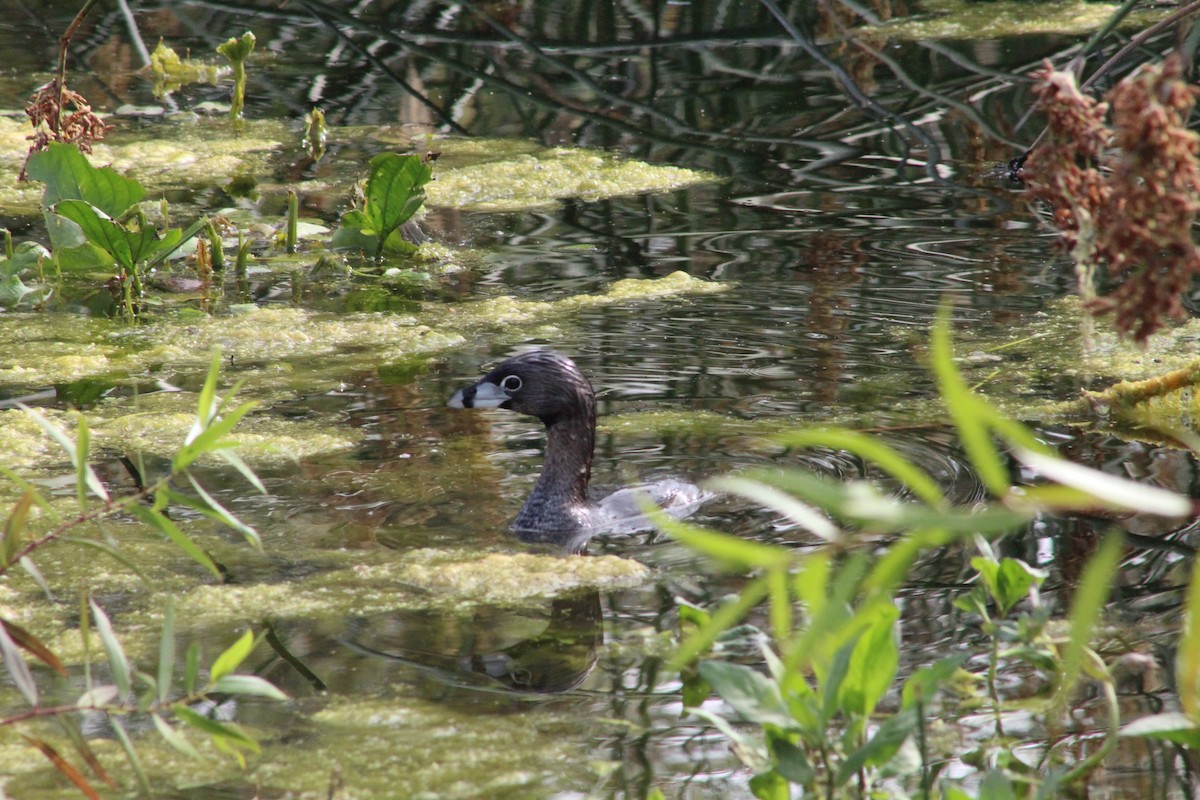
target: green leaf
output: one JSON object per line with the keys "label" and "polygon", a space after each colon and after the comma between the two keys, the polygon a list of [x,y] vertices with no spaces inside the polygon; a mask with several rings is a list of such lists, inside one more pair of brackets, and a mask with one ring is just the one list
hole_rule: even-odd
{"label": "green leaf", "polygon": [[786,566],[794,560],[794,554],[787,549],[701,528],[673,519],[659,509],[644,509],[656,527],[690,548],[716,561],[729,570],[740,571],[777,566]]}
{"label": "green leaf", "polygon": [[1121,728],[1120,736],[1149,738],[1173,742],[1184,746],[1194,751],[1200,748],[1200,725],[1185,714],[1178,712],[1167,712],[1142,717]]}
{"label": "green leaf", "polygon": [[767,677],[747,666],[721,661],[703,661],[699,668],[701,676],[712,686],[719,696],[747,721],[763,725],[774,725],[784,730],[796,728],[796,724],[789,712],[777,685]]}
{"label": "green leaf", "polygon": [[80,227],[88,241],[108,253],[119,266],[129,273],[133,273],[141,262],[152,257],[164,244],[151,226],[137,229],[132,229],[122,225],[92,205],[80,200],[62,200],[54,206],[54,212],[76,223]]}
{"label": "green leaf", "polygon": [[926,702],[933,697],[936,692],[950,681],[966,661],[968,657],[964,652],[941,659],[933,664],[915,671],[906,681],[902,693],[902,707],[906,709],[915,707],[919,701]]}
{"label": "green leaf", "polygon": [[263,548],[261,540],[257,532],[251,527],[242,522],[226,509],[201,486],[190,473],[188,477],[192,486],[200,496],[202,500],[221,522],[242,534],[253,547],[261,552]]}
{"label": "green leaf", "polygon": [[185,674],[184,689],[186,693],[191,694],[195,691],[199,673],[199,664],[200,648],[198,642],[193,641],[189,645],[185,654]]}
{"label": "green leaf", "polygon": [[154,725],[165,741],[177,750],[198,760],[203,760],[202,756],[186,738],[183,734],[177,731],[158,714],[151,714]]}
{"label": "green leaf", "polygon": [[759,578],[745,585],[735,598],[725,603],[713,613],[710,621],[681,643],[679,649],[669,663],[668,668],[677,670],[692,661],[710,648],[718,636],[746,616],[768,594],[768,585],[764,579]]}
{"label": "green leaf", "polygon": [[1175,664],[1176,679],[1181,707],[1184,713],[1193,719],[1200,719],[1200,558],[1194,562],[1188,587],[1184,611],[1184,623]]}
{"label": "green leaf", "polygon": [[785,738],[777,736],[768,736],[768,749],[771,754],[774,770],[784,778],[794,784],[805,786],[813,781],[815,774],[815,770],[803,749]]}
{"label": "green leaf", "polygon": [[171,596],[167,594],[163,608],[163,623],[160,636],[159,659],[157,673],[158,696],[159,702],[164,702],[168,699],[173,678],[175,658],[175,645],[173,600]]}
{"label": "green leaf", "polygon": [[114,716],[110,715],[108,720],[122,747],[137,779],[142,797],[152,797],[151,786],[139,757],[120,720]]}
{"label": "green leaf", "polygon": [[219,655],[212,665],[209,678],[210,684],[218,681],[223,677],[234,672],[251,652],[256,642],[251,631],[247,630],[236,642]]}
{"label": "green leaf", "polygon": [[20,547],[22,533],[36,495],[35,490],[31,487],[26,489],[23,495],[17,502],[5,521],[2,546],[0,550],[0,558],[6,567],[12,563]]}
{"label": "green leaf", "polygon": [[254,50],[256,38],[252,32],[247,31],[239,38],[230,38],[216,48],[217,52],[232,62],[244,62]]}
{"label": "green leaf", "polygon": [[128,695],[131,689],[130,668],[125,654],[113,630],[110,620],[106,614],[93,600],[88,600],[91,608],[96,630],[100,637],[107,656],[113,681],[122,697]]}
{"label": "green leaf", "polygon": [[890,716],[881,724],[867,743],[850,754],[839,766],[835,781],[836,786],[843,786],[861,770],[867,767],[880,767],[892,759],[905,741],[917,727],[921,720],[915,708],[902,710]]}
{"label": "green leaf", "polygon": [[755,775],[749,780],[749,787],[753,796],[759,800],[790,800],[790,790],[787,780],[773,770]]}
{"label": "green leaf", "polygon": [[122,176],[110,167],[95,168],[83,154],[73,145],[51,142],[47,150],[32,153],[27,164],[27,177],[47,184],[42,203],[48,209],[63,200],[80,200],[90,204],[111,218],[119,218],[144,197],[145,191],[137,181]]}
{"label": "green leaf", "polygon": [[940,508],[945,505],[945,498],[939,485],[927,472],[876,437],[848,429],[835,428],[792,431],[773,438],[775,442],[787,447],[825,447],[849,452],[873,463],[886,473],[900,481],[920,500],[931,507]]}
{"label": "green leaf", "polygon": [[1086,564],[1074,593],[1070,614],[1069,638],[1062,656],[1062,665],[1054,699],[1060,708],[1065,708],[1069,695],[1077,680],[1089,648],[1091,633],[1113,588],[1113,580],[1124,551],[1123,534],[1114,532],[1105,537],[1096,551]]}
{"label": "green leaf", "polygon": [[1112,475],[1050,455],[1026,450],[1018,449],[1015,453],[1021,462],[1034,469],[1041,475],[1063,485],[1086,492],[1090,499],[1083,508],[1112,508],[1169,517],[1191,516],[1192,501],[1188,498],[1171,491]]}
{"label": "green leaf", "polygon": [[183,722],[210,735],[215,739],[226,739],[239,744],[243,747],[256,753],[261,752],[258,743],[235,725],[218,722],[202,715],[182,704],[175,704],[172,708],[173,713]]}
{"label": "green leaf", "polygon": [[859,612],[875,616],[871,625],[855,642],[839,692],[839,709],[864,718],[872,714],[890,685],[898,667],[899,652],[895,636],[895,623],[899,616],[899,610],[893,606],[880,604],[868,612]]}
{"label": "green leaf", "polygon": [[431,178],[431,168],[418,155],[402,155],[384,152],[377,155],[371,159],[370,166],[371,170],[367,185],[365,210],[372,227],[371,232],[384,238],[402,223],[406,221],[419,209],[425,198],[423,187]]}
{"label": "green leaf", "polygon": [[207,553],[178,528],[172,521],[159,511],[140,504],[130,505],[128,510],[141,521],[157,529],[178,546],[182,551],[199,564],[207,569],[216,577],[221,578],[220,571]]}
{"label": "green leaf", "polygon": [[979,786],[978,800],[1017,800],[1017,796],[1011,781],[1004,773],[998,770],[991,770],[984,777]]}
{"label": "green leaf", "polygon": [[84,507],[84,488],[90,489],[94,495],[105,502],[109,502],[109,495],[88,461],[90,454],[90,430],[85,417],[81,413],[74,416],[77,424],[76,431],[76,481],[80,507]]}
{"label": "green leaf", "polygon": [[779,489],[745,477],[730,476],[707,481],[706,485],[719,492],[736,494],[782,515],[791,522],[803,528],[826,542],[836,542],[840,532],[837,527],[821,512]]}
{"label": "green leaf", "polygon": [[248,695],[265,697],[285,702],[289,698],[282,691],[266,680],[260,677],[251,675],[226,675],[212,683],[212,690],[216,692],[222,692],[235,695]]}

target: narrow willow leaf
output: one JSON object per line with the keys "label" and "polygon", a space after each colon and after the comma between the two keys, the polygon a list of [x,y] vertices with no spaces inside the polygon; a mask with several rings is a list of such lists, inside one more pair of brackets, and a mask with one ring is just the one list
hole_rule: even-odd
{"label": "narrow willow leaf", "polygon": [[1015,452],[1019,460],[1045,477],[1067,486],[1087,492],[1096,500],[1096,505],[1107,508],[1117,508],[1169,517],[1189,516],[1192,510],[1192,500],[1168,490],[1133,481],[1096,470],[1055,457],[1020,449]]}
{"label": "narrow willow leaf", "polygon": [[118,549],[109,543],[97,540],[76,537],[62,536],[59,541],[68,542],[72,544],[95,549],[107,555],[139,577],[148,587],[151,583],[149,578],[142,570],[139,565],[125,555]]}
{"label": "narrow willow leaf", "polygon": [[1139,718],[1124,726],[1119,735],[1130,737],[1145,737],[1175,742],[1193,750],[1200,748],[1200,726],[1188,715],[1178,712],[1165,712]]}
{"label": "narrow willow leaf", "polygon": [[707,485],[718,491],[739,495],[771,510],[781,514],[790,521],[827,542],[835,542],[839,535],[839,530],[824,514],[780,490],[753,480],[741,477],[730,476],[707,481]]}
{"label": "narrow willow leaf", "polygon": [[173,678],[175,658],[175,644],[173,599],[169,594],[165,601],[163,609],[163,621],[161,633],[157,674],[158,696],[159,701],[164,702],[168,699]]}
{"label": "narrow willow leaf", "polygon": [[1176,678],[1181,708],[1190,720],[1200,720],[1200,560],[1196,560],[1193,565],[1184,610],[1184,625],[1176,659]]}
{"label": "narrow willow leaf", "polygon": [[194,641],[189,644],[185,654],[185,681],[184,686],[186,694],[193,694],[196,688],[199,672],[199,660],[200,652],[199,643]]}
{"label": "narrow willow leaf", "polygon": [[988,406],[969,389],[955,365],[950,333],[951,304],[943,302],[939,308],[935,323],[931,331],[930,348],[931,363],[938,382],[939,391],[950,412],[968,457],[983,483],[994,495],[1002,497],[1007,493],[1010,484],[1009,477],[1002,458],[985,423]]}
{"label": "narrow willow leaf", "polygon": [[7,624],[1,624],[0,629],[0,655],[7,671],[14,684],[28,703],[35,708],[38,704],[38,690],[31,671],[19,652],[18,647],[7,631]]}
{"label": "narrow willow leaf", "polygon": [[643,508],[652,522],[661,530],[690,548],[720,563],[729,569],[743,571],[750,569],[789,565],[794,559],[793,554],[787,549],[740,538],[691,525],[675,520],[656,508]]}
{"label": "narrow willow leaf", "polygon": [[188,474],[189,481],[197,493],[213,512],[215,512],[223,523],[242,534],[254,548],[262,552],[262,542],[257,532],[251,527],[242,522],[207,492],[191,474]]}
{"label": "narrow willow leaf", "polygon": [[235,467],[260,494],[266,494],[267,490],[258,477],[248,465],[234,452],[230,450],[219,450],[217,455],[231,465]]}
{"label": "narrow willow leaf", "polygon": [[196,712],[183,704],[177,704],[171,707],[176,716],[183,722],[216,738],[222,738],[230,740],[256,753],[260,752],[259,743],[234,725],[215,721]]}
{"label": "narrow willow leaf", "polygon": [[1086,651],[1089,647],[1091,634],[1101,614],[1113,587],[1113,581],[1124,550],[1123,535],[1114,532],[1105,537],[1099,547],[1086,564],[1074,594],[1070,615],[1069,639],[1062,656],[1062,665],[1055,700],[1060,708],[1064,707],[1081,671]]}
{"label": "narrow willow leaf", "polygon": [[82,707],[87,707],[94,706],[99,707],[107,705],[117,699],[119,695],[119,691],[116,686],[109,684],[95,686],[83,694],[77,699],[76,704]]}
{"label": "narrow willow leaf", "polygon": [[237,641],[218,656],[212,664],[209,677],[210,683],[214,683],[223,677],[232,674],[250,654],[255,644],[253,633],[247,630]]}
{"label": "narrow willow leaf", "polygon": [[57,714],[56,718],[67,735],[76,751],[88,766],[94,776],[112,788],[116,788],[116,783],[106,770],[94,751],[88,743],[74,718],[65,714]]}
{"label": "narrow willow leaf", "polygon": [[946,500],[939,485],[925,470],[876,437],[848,429],[835,428],[792,431],[773,438],[775,442],[787,447],[825,447],[850,452],[874,464],[886,473],[900,481],[921,501],[934,508],[944,507]]}
{"label": "narrow willow leaf", "polygon": [[139,784],[139,791],[142,796],[148,798],[153,796],[150,784],[140,759],[120,720],[110,715],[109,721],[124,751]]}
{"label": "narrow willow leaf", "polygon": [[18,402],[18,407],[34,420],[36,424],[52,438],[66,453],[73,467],[77,464],[77,456],[75,443],[57,426],[36,410]]}
{"label": "narrow willow leaf", "polygon": [[[206,427],[215,416],[217,408],[216,403],[216,392],[222,360],[220,348],[214,348],[206,378],[197,399],[197,419],[202,427]],[[185,442],[190,443],[193,437],[189,437]]]}
{"label": "narrow willow leaf", "polygon": [[677,670],[690,663],[701,654],[709,650],[716,638],[746,616],[763,599],[767,596],[769,589],[766,579],[758,578],[743,587],[736,598],[725,603],[714,612],[709,621],[684,640],[668,665],[668,669]]}
{"label": "narrow willow leaf", "polygon": [[90,454],[90,431],[86,418],[82,415],[76,415],[76,481],[79,503],[82,508],[85,500],[84,491],[89,488],[93,494],[105,502],[109,502],[109,495],[89,462]]}
{"label": "narrow willow leaf", "polygon": [[217,577],[221,577],[220,572],[208,554],[177,527],[173,522],[160,512],[156,512],[152,509],[139,504],[131,506],[129,510],[142,521],[156,528],[179,547],[182,551]]}
{"label": "narrow willow leaf", "polygon": [[55,598],[49,586],[44,577],[31,559],[27,556],[23,556],[17,561],[22,568],[42,591],[43,593],[50,602],[55,602]]}
{"label": "narrow willow leaf", "polygon": [[91,628],[90,616],[88,608],[88,592],[85,586],[80,592],[79,621],[84,671],[85,687],[89,692],[94,688],[92,671],[91,652],[91,638],[90,634]]}
{"label": "narrow willow leaf", "polygon": [[131,690],[130,669],[128,661],[122,648],[114,632],[109,618],[100,606],[90,599],[89,603],[96,628],[107,656],[113,680],[121,696],[127,696]]}
{"label": "narrow willow leaf", "polygon": [[212,683],[212,690],[216,692],[223,692],[236,695],[246,695],[261,696],[285,702],[289,697],[268,681],[258,676],[246,675],[226,675]]}
{"label": "narrow willow leaf", "polygon": [[163,739],[175,749],[198,760],[204,760],[201,755],[182,733],[176,730],[158,714],[152,714],[151,717],[156,728]]}
{"label": "narrow willow leaf", "polygon": [[32,488],[28,488],[14,506],[5,522],[1,558],[5,567],[11,564],[20,548],[21,538],[28,516],[36,495]]}
{"label": "narrow willow leaf", "polygon": [[83,775],[68,762],[49,744],[39,739],[23,734],[22,738],[29,744],[37,749],[51,762],[53,766],[77,787],[90,800],[101,800],[100,796]]}
{"label": "narrow willow leaf", "polygon": [[0,620],[0,624],[17,646],[23,649],[64,677],[68,676],[66,668],[54,653],[40,640],[24,628],[12,622],[5,620]]}

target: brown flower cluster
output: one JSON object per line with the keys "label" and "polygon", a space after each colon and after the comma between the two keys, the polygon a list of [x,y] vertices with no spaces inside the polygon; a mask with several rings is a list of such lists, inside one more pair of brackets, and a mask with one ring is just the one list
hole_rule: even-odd
{"label": "brown flower cluster", "polygon": [[[1023,172],[1033,195],[1050,203],[1056,225],[1079,270],[1081,292],[1093,313],[1115,312],[1117,329],[1142,343],[1169,319],[1185,316],[1180,297],[1200,270],[1200,252],[1192,238],[1192,226],[1200,207],[1200,136],[1185,127],[1199,90],[1182,81],[1182,61],[1170,56],[1161,66],[1147,67],[1120,82],[1101,104],[1080,92],[1071,74],[1046,68],[1037,74],[1039,106],[1048,117],[1048,136],[1031,152]],[[1102,268],[1116,288],[1102,298],[1093,297],[1094,273]],[[1111,105],[1111,130],[1103,121]]]}
{"label": "brown flower cluster", "polygon": [[[93,143],[104,138],[105,133],[109,128],[98,115],[93,112],[90,105],[83,96],[65,87],[60,92],[58,80],[56,79],[40,87],[32,96],[25,110],[35,130],[31,138],[30,153],[45,150],[51,141],[74,144],[82,152],[91,154]],[[25,177],[23,169],[21,179]]]}

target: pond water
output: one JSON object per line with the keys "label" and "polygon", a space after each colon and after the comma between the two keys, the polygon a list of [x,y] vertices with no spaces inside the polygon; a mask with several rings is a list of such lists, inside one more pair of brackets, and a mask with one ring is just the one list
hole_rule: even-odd
{"label": "pond water", "polygon": [[[204,468],[210,490],[262,534],[261,555],[233,534],[195,527],[229,577],[223,588],[133,523],[112,523],[177,592],[181,651],[196,639],[212,657],[249,626],[273,632],[250,661],[296,700],[288,705],[248,703],[235,714],[264,741],[246,774],[230,760],[190,763],[139,730],[152,771],[179,796],[497,797],[639,797],[658,786],[671,798],[748,797],[747,775],[718,731],[683,714],[678,678],[661,668],[672,647],[677,598],[710,608],[741,584],[656,532],[594,540],[588,553],[646,565],[652,577],[542,600],[469,599],[409,585],[411,565],[525,551],[504,532],[541,467],[543,432],[526,418],[445,409],[446,399],[503,357],[537,345],[569,353],[597,387],[601,423],[592,480],[609,486],[673,475],[696,480],[766,463],[804,466],[838,477],[858,477],[863,465],[842,453],[779,454],[754,437],[798,425],[840,423],[877,431],[936,476],[956,503],[984,496],[941,416],[922,353],[937,304],[952,297],[961,352],[1037,335],[1074,292],[1074,274],[1018,188],[993,173],[1037,134],[1024,75],[1045,56],[1061,63],[1083,36],[1045,30],[981,37],[969,23],[957,39],[874,38],[830,50],[884,113],[860,110],[760,3],[535,4],[518,12],[455,4],[303,3],[131,3],[139,37],[206,60],[226,37],[255,32],[246,118],[274,123],[280,142],[261,165],[257,203],[199,179],[167,190],[179,219],[232,206],[265,225],[280,225],[282,187],[299,183],[304,218],[331,226],[348,204],[347,174],[361,175],[368,157],[407,137],[459,159],[450,135],[599,149],[635,160],[705,171],[713,177],[677,191],[552,202],[502,213],[435,205],[420,224],[431,239],[462,250],[466,270],[411,284],[274,269],[207,300],[215,319],[183,313],[206,304],[186,297],[137,329],[94,314],[110,303],[98,286],[0,316],[6,376],[39,351],[103,341],[126,368],[69,379],[0,382],[0,401],[29,398],[48,412],[78,405],[105,424],[136,410],[183,410],[155,381],[193,391],[202,383],[209,344],[229,336],[224,379],[261,404],[251,430],[285,433],[300,442],[300,459],[251,459],[268,492],[257,496],[232,469]],[[154,98],[126,19],[104,4],[86,19],[72,47],[71,83],[115,122],[114,143],[199,136],[226,123],[190,110],[229,99],[229,85],[189,84],[165,100]],[[1125,520],[1137,535],[1166,534],[1176,549],[1130,550],[1116,622],[1168,665],[1178,609],[1179,564],[1192,536],[1159,520]],[[970,548],[952,549],[921,565],[903,599],[903,670],[982,637],[975,622],[950,604],[969,574]],[[52,65],[75,4],[49,3],[0,23],[0,109],[17,113]],[[1078,462],[1186,492],[1197,484],[1194,460],[1177,450],[1046,426],[1042,434]],[[137,583],[62,556],[41,568],[67,599],[43,624],[50,631],[77,626],[76,582],[86,582],[129,637],[156,635],[155,614]],[[1076,344],[1069,332],[1043,353],[1000,361],[978,378],[1021,409],[1111,378],[1070,369]],[[1045,518],[1001,548],[1051,571],[1049,593],[1071,581],[1098,522]],[[1099,783],[1105,797],[1185,796],[1172,759],[1132,748]],[[700,511],[699,522],[747,537],[811,547],[809,536],[745,502],[721,498]],[[570,305],[625,278],[654,279],[677,271],[726,286],[722,292]],[[418,320],[446,342],[392,353],[370,327],[340,338],[334,324],[360,313]],[[62,778],[48,767],[0,763],[11,797],[60,797]],[[334,128],[328,153],[316,163],[300,149],[304,114],[317,105]],[[45,240],[38,214],[0,207],[0,223],[21,239]],[[829,38],[854,21],[792,5],[791,18]],[[564,301],[558,310],[505,317],[477,300]],[[134,435],[100,452],[116,483]],[[78,677],[45,690],[68,702],[80,692]],[[136,352],[172,346],[175,357],[138,362]],[[437,313],[467,321],[456,331],[432,325]],[[245,324],[248,304],[279,315]],[[282,347],[287,332],[323,347]],[[106,399],[75,402],[96,383]],[[148,445],[147,470],[165,454]],[[155,641],[136,648],[151,664]]]}

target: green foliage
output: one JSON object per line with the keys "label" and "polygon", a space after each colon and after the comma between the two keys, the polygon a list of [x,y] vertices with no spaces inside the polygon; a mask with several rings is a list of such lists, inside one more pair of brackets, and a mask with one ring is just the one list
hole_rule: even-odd
{"label": "green foliage", "polygon": [[217,52],[228,60],[232,67],[234,78],[234,86],[230,110],[230,119],[236,120],[242,117],[244,106],[246,79],[245,62],[253,51],[256,43],[256,38],[252,32],[247,31],[239,38],[231,38],[217,47]]}
{"label": "green foliage", "polygon": [[[1025,427],[1006,418],[965,385],[954,364],[945,309],[933,331],[932,362],[944,400],[970,458],[995,499],[969,508],[952,508],[931,476],[885,444],[855,431],[799,431],[777,438],[788,447],[833,447],[849,450],[903,485],[911,499],[889,495],[867,481],[840,483],[798,471],[759,471],[714,481],[712,486],[756,501],[816,535],[825,547],[803,551],[746,540],[651,514],[661,529],[728,570],[749,574],[739,595],[712,610],[680,607],[682,641],[671,665],[681,670],[686,705],[729,737],[752,777],[749,787],[757,798],[789,797],[795,785],[809,798],[867,797],[908,785],[929,797],[966,798],[971,795],[951,781],[934,788],[943,759],[930,755],[926,724],[949,686],[973,705],[991,707],[996,736],[959,759],[982,766],[977,798],[1013,797],[1028,785],[1045,797],[1088,776],[1116,744],[1119,725],[1113,679],[1089,643],[1112,585],[1121,550],[1120,537],[1109,536],[1086,568],[1074,595],[1067,626],[1055,621],[1038,593],[1046,574],[1017,559],[997,557],[987,539],[1019,529],[1045,510],[1132,507],[1179,511],[1187,502],[1164,491],[1147,498],[1145,488],[1056,459]],[[918,668],[898,687],[897,595],[917,557],[954,543],[975,547],[976,586],[955,600],[956,607],[976,617],[991,647],[982,652],[987,666],[977,674],[965,672],[965,652]],[[1083,758],[1050,744],[1040,770],[1030,770],[1013,752],[1002,727],[1009,705],[996,680],[999,669],[1026,669],[1034,682],[1057,690],[1021,702],[1040,708],[1052,728],[1066,720],[1070,695],[1081,674],[1099,685],[1108,713],[1106,737]],[[1174,714],[1124,733],[1200,742],[1200,623],[1191,623],[1179,660],[1190,681],[1191,716]],[[772,631],[762,652],[767,671],[703,657],[726,632],[739,625],[765,600]],[[1054,482],[1013,490],[998,440]],[[742,720],[760,728],[761,738],[751,737],[702,705],[711,688]],[[884,700],[899,688],[900,707]]]}
{"label": "green foliage", "polygon": [[[77,752],[95,776],[112,783],[80,733],[70,714],[97,713],[106,715],[144,795],[149,795],[151,785],[123,722],[148,715],[155,729],[173,748],[200,759],[201,755],[183,733],[185,728],[205,734],[221,750],[245,765],[246,753],[258,753],[258,743],[234,723],[212,721],[194,708],[214,693],[285,700],[283,693],[261,677],[237,672],[258,643],[248,630],[212,661],[202,682],[200,652],[193,642],[186,652],[182,681],[178,680],[175,659],[175,609],[170,597],[165,598],[157,668],[143,672],[129,659],[110,616],[85,590],[81,594],[80,634],[83,645],[84,691],[72,708],[40,706],[39,682],[26,660],[29,655],[66,676],[66,670],[49,647],[19,626],[0,618],[0,655],[5,673],[31,708],[20,719],[56,714],[63,723]],[[173,522],[166,512],[169,504],[182,504],[242,533],[251,544],[260,546],[257,533],[223,507],[205,490],[191,470],[199,459],[215,455],[228,461],[262,492],[262,483],[232,451],[231,431],[252,405],[233,406],[217,396],[220,356],[216,352],[197,400],[196,418],[168,473],[124,498],[111,496],[89,463],[90,430],[84,417],[77,417],[74,438],[32,408],[24,411],[60,446],[73,471],[79,513],[62,520],[36,487],[6,472],[25,491],[4,520],[0,542],[0,576],[19,563],[49,593],[49,588],[31,560],[41,549],[55,544],[87,546],[109,556],[146,579],[110,536],[71,535],[74,530],[109,517],[129,515],[146,523],[215,575],[219,573],[205,550]],[[97,796],[88,777],[46,742],[26,736],[68,780],[89,797]],[[89,642],[93,629],[99,637],[109,683],[98,683]],[[31,531],[34,507],[41,510],[40,531]],[[175,488],[185,483],[194,490],[194,496]],[[16,724],[17,719],[0,720],[0,725]]]}
{"label": "green foliage", "polygon": [[335,232],[331,244],[334,248],[359,249],[372,254],[378,260],[385,251],[400,254],[410,254],[415,251],[415,246],[404,239],[398,229],[418,211],[425,199],[424,185],[432,178],[431,168],[419,156],[382,153],[372,158],[362,207],[343,214],[341,227]]}
{"label": "green foliage", "polygon": [[110,167],[96,168],[74,146],[51,142],[47,150],[31,154],[27,170],[30,178],[46,183],[42,204],[47,221],[55,261],[60,269],[90,268],[99,264],[116,266],[124,289],[124,306],[127,316],[134,316],[142,288],[142,276],[147,268],[160,262],[207,226],[207,220],[201,220],[185,230],[169,229],[159,233],[136,207],[146,193],[137,181],[122,176]]}

